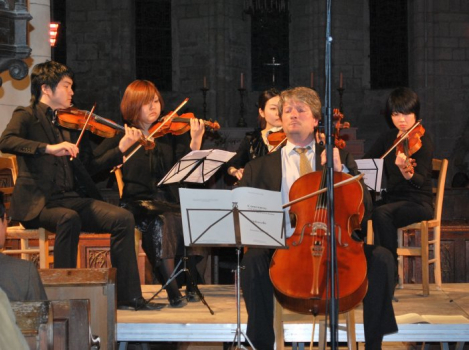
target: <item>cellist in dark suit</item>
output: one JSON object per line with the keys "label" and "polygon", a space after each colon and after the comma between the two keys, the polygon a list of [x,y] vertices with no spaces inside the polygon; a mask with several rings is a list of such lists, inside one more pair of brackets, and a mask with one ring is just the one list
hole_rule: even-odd
{"label": "cellist in dark suit", "polygon": [[79,146],[76,145],[80,131],[61,128],[54,121],[54,110],[70,107],[73,94],[73,72],[67,67],[57,62],[50,61],[34,66],[31,76],[31,86],[32,100],[30,106],[17,108],[0,139],[0,151],[17,154],[19,173],[12,197],[10,215],[27,228],[43,227],[56,234],[54,254],[54,267],[59,268],[75,268],[76,264],[79,235],[81,231],[111,233],[111,260],[113,267],[117,267],[117,293],[118,307],[139,310],[153,309],[157,306],[146,303],[142,296],[134,246],[134,218],[128,211],[103,201],[87,170],[96,171],[122,163],[123,153],[142,135],[137,129],[126,129],[126,135],[119,145],[99,158],[94,157],[85,132]]}
{"label": "cellist in dark suit", "polygon": [[[289,190],[294,181],[300,177],[300,156],[294,148],[308,148],[306,155],[313,170],[321,170],[326,160],[324,148],[315,142],[314,130],[321,116],[321,104],[317,93],[308,88],[300,87],[281,92],[279,112],[288,141],[285,147],[281,150],[249,162],[238,185],[277,191],[281,191],[284,204],[289,201]],[[274,348],[273,311],[273,288],[269,275],[269,268],[273,250],[256,248],[249,248],[244,256],[242,264],[246,267],[241,274],[241,284],[248,314],[247,336],[258,350],[270,350]],[[398,331],[392,306],[392,299],[394,288],[394,266],[391,253],[382,247],[365,246],[368,271],[368,292],[364,300],[364,316],[366,344],[367,349],[380,349],[383,335]],[[357,166],[352,156],[346,152],[335,148],[333,157],[334,161],[334,171],[346,172],[352,175],[358,174]],[[371,209],[371,198],[365,190],[364,203],[366,209]],[[287,232],[287,237],[292,231],[289,215],[285,215]]]}

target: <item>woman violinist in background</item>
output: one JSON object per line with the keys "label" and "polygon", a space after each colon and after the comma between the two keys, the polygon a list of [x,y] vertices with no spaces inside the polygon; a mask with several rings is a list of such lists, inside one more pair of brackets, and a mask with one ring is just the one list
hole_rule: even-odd
{"label": "woman violinist in background", "polygon": [[258,100],[258,120],[260,127],[255,130],[251,133],[248,133],[242,141],[235,155],[228,164],[228,168],[227,173],[232,176],[240,180],[243,174],[245,164],[249,161],[255,158],[269,153],[274,148],[269,143],[267,138],[269,133],[281,130],[281,122],[278,111],[278,106],[280,92],[274,88],[272,88],[261,93]]}
{"label": "woman violinist in background", "polygon": [[[175,269],[175,257],[183,254],[183,245],[182,224],[179,205],[178,188],[171,185],[157,186],[158,182],[162,179],[175,163],[192,150],[200,150],[205,129],[202,120],[191,118],[190,123],[190,132],[179,136],[175,136],[169,133],[154,140],[156,145],[151,151],[141,148],[124,162],[122,167],[124,186],[121,202],[121,206],[129,210],[134,214],[136,226],[142,233],[142,246],[152,266],[153,271],[161,283],[165,284]],[[124,119],[128,124],[140,129],[144,136],[148,137],[150,128],[157,122],[164,107],[164,103],[160,93],[153,83],[145,80],[136,80],[127,87],[121,102],[121,112]],[[178,287],[177,281],[173,280],[166,288],[169,301],[171,307],[181,307],[187,304]],[[188,301],[198,301],[199,298],[187,280],[186,297]],[[190,271],[195,283],[198,275],[195,269],[195,255],[188,258]],[[110,143],[119,143],[119,137],[105,140],[100,147],[107,148]]]}
{"label": "woman violinist in background", "polygon": [[[375,236],[375,244],[388,248],[392,253],[397,263],[397,229],[418,221],[430,219],[433,215],[431,174],[432,170],[433,146],[431,138],[419,124],[417,133],[417,128],[408,135],[408,141],[404,141],[384,158],[384,169],[386,181],[386,190],[381,201],[377,202],[372,214],[373,229]],[[386,103],[385,116],[394,128],[381,135],[364,158],[381,158],[405,132],[412,128],[419,118],[420,104],[418,96],[415,92],[408,88],[400,87],[391,92]],[[414,152],[409,152],[408,142]]]}

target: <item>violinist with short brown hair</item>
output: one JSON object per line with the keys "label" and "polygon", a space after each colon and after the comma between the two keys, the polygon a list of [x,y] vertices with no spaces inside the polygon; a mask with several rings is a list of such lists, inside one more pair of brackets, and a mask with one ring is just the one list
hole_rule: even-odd
{"label": "violinist with short brown hair", "polygon": [[10,215],[14,220],[19,221],[27,228],[43,227],[49,231],[56,233],[54,255],[54,268],[76,268],[79,236],[82,231],[111,234],[111,262],[113,267],[117,268],[117,299],[119,307],[141,310],[156,309],[156,305],[147,303],[142,297],[134,244],[134,219],[131,213],[121,208],[104,202],[88,171],[95,171],[121,163],[126,146],[138,140],[141,135],[139,130],[127,130],[123,143],[110,150],[97,159],[93,154],[85,131],[78,148],[77,143],[81,131],[65,129],[54,123],[55,110],[67,108],[71,105],[73,93],[73,72],[67,67],[57,62],[49,61],[35,65],[31,74],[31,89],[32,97],[30,107],[17,107],[0,140],[0,151],[16,154],[18,163],[19,173],[12,197]]}
{"label": "violinist with short brown hair", "polygon": [[[433,145],[430,135],[419,125],[408,137],[399,144],[395,151],[390,152],[384,159],[384,172],[386,180],[386,187],[382,201],[378,202],[372,213],[372,218],[375,244],[383,246],[391,251],[397,263],[397,229],[415,222],[431,219],[433,215],[432,188],[431,178],[433,153]],[[386,100],[385,116],[388,122],[393,128],[381,135],[369,151],[365,154],[364,158],[381,158],[403,134],[414,126],[419,119],[420,103],[417,93],[406,87],[400,87],[392,91]]]}
{"label": "violinist with short brown hair", "polygon": [[[174,123],[160,116],[164,108],[164,101],[159,91],[152,82],[145,80],[135,80],[127,86],[121,101],[121,112],[124,120],[130,125],[141,130],[144,136],[152,138],[156,146],[150,150],[140,148],[135,153],[132,147],[122,167],[124,187],[120,205],[135,215],[136,226],[142,233],[142,246],[150,262],[154,273],[161,284],[166,285],[174,271],[176,257],[184,255],[184,247],[178,190],[177,184],[157,186],[177,161],[191,151],[200,149],[205,129],[204,121],[196,118],[186,118],[178,117],[174,120],[186,119],[191,130],[179,135],[172,135],[171,129]],[[172,280],[166,287],[169,305],[178,308],[185,306],[188,301],[198,301],[199,297],[191,281],[186,280],[186,297],[182,296],[176,280]],[[205,252],[200,248],[196,249],[188,248],[188,266],[195,283],[197,278],[196,261]],[[106,140],[99,146],[97,151],[115,147],[120,140],[120,136]],[[154,131],[159,137],[155,138],[151,135]],[[168,132],[157,131],[158,129]]]}

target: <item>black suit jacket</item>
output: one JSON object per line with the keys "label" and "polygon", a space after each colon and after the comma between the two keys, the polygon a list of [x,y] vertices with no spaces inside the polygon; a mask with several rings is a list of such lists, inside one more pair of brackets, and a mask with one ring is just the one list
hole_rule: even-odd
{"label": "black suit jacket", "polygon": [[[8,153],[12,153],[17,156],[18,168],[18,175],[11,201],[10,217],[19,221],[28,221],[36,218],[49,200],[53,190],[58,167],[58,157],[44,153],[46,145],[55,143],[51,119],[46,115],[47,105],[40,103],[35,106],[19,107],[15,110],[12,117],[0,139],[0,151]],[[79,144],[80,152],[78,157],[71,162],[77,192],[86,197],[101,199],[99,192],[89,174],[122,163],[122,154],[117,147],[98,158],[94,157],[88,138],[88,132],[85,132]],[[63,129],[62,134],[65,141],[75,143],[79,136],[80,130]]]}
{"label": "black suit jacket", "polygon": [[[240,186],[248,186],[268,190],[281,191],[282,173],[281,150],[255,159],[246,164],[242,178],[239,183]],[[348,168],[350,175],[354,176],[359,174],[357,165],[352,155],[344,150],[339,150],[342,164],[343,164]],[[372,211],[372,202],[370,194],[362,182],[361,183],[364,190],[364,196],[363,200],[366,211]],[[316,170],[322,170],[320,155],[324,149],[324,147],[316,143],[315,159],[316,165]]]}

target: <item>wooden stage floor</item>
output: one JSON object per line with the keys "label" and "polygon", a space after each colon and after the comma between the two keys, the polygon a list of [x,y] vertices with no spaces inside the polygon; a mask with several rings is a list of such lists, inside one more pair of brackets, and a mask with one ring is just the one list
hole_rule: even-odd
{"label": "wooden stage floor", "polygon": [[[233,341],[237,326],[235,285],[200,285],[199,287],[214,314],[212,316],[207,308],[202,302],[190,303],[181,309],[165,307],[161,310],[140,312],[117,310],[117,341],[121,343],[121,348],[128,342],[201,342],[211,344]],[[404,289],[396,290],[397,301],[393,303],[399,326],[399,332],[385,337],[384,341],[393,343],[442,342],[467,342],[469,346],[469,284],[444,284],[442,290],[438,291],[431,285],[430,297],[421,297],[421,285],[405,285]],[[286,342],[310,342],[312,329],[311,316],[293,315],[285,314],[284,334]],[[355,312],[357,342],[364,342],[362,310],[360,305]],[[143,285],[144,298],[150,297],[161,287],[157,285]],[[241,303],[241,330],[245,331],[247,317],[243,303]],[[154,301],[167,303],[164,290]],[[346,331],[339,331],[339,342],[346,342]],[[345,323],[340,319],[339,326]],[[432,323],[415,323],[427,321]],[[316,333],[315,342],[319,338]],[[382,345],[386,349],[386,342]]]}

